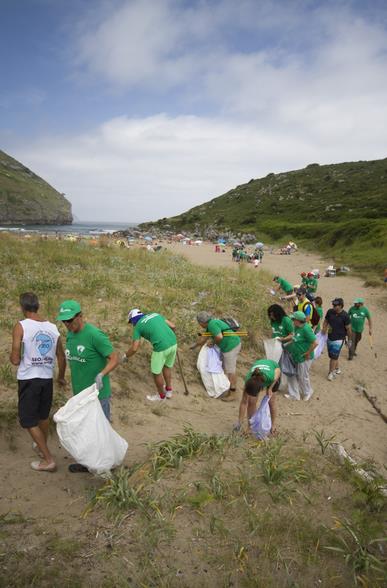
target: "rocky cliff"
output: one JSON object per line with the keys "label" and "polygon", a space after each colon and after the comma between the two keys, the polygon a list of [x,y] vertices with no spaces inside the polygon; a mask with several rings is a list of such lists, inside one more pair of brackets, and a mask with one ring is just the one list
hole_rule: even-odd
{"label": "rocky cliff", "polygon": [[4,225],[17,224],[71,224],[73,220],[71,209],[71,204],[68,200],[45,181],[19,162],[0,150],[0,224]]}

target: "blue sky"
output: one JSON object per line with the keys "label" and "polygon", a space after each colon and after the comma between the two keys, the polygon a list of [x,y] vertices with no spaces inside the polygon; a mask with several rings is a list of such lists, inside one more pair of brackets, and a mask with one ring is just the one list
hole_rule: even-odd
{"label": "blue sky", "polygon": [[312,162],[326,163],[387,157],[387,5],[384,1],[242,0],[10,0],[1,0],[0,41],[1,56],[0,117],[0,147],[33,169],[71,200],[74,213],[81,219],[137,222],[176,214],[220,194],[241,183],[270,173],[299,168]]}

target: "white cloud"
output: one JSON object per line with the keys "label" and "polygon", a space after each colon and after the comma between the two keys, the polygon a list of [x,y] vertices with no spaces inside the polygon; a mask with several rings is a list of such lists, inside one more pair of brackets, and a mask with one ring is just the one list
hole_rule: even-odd
{"label": "white cloud", "polygon": [[[319,143],[305,133],[284,133],[281,128],[259,130],[248,124],[193,116],[171,117],[161,114],[143,119],[117,118],[110,120],[94,131],[83,135],[41,139],[38,143],[14,150],[12,154],[45,178],[60,191],[65,192],[72,202],[75,215],[84,220],[121,220],[129,222],[138,222],[176,214],[229,190],[235,185],[269,173],[298,168],[315,161],[322,163],[363,158],[364,149],[361,141],[354,141],[355,135],[348,136],[345,143],[335,140],[335,129],[331,130],[330,141],[326,140],[323,131]],[[375,140],[367,153],[376,158],[383,155],[381,141]]]}

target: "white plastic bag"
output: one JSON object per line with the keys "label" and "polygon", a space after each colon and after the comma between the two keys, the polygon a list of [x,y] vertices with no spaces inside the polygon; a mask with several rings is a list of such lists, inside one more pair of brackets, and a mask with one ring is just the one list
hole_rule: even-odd
{"label": "white plastic bag", "polygon": [[250,419],[249,421],[250,423],[251,429],[256,437],[261,440],[266,438],[270,434],[272,426],[271,416],[269,404],[270,399],[268,395],[265,395],[262,400],[258,409]]}
{"label": "white plastic bag", "polygon": [[57,431],[61,444],[77,462],[88,468],[90,472],[98,474],[106,473],[123,462],[128,446],[127,442],[115,432],[104,414],[99,400],[97,388],[94,384],[69,399],[67,403],[54,414],[54,420],[57,424]]}
{"label": "white plastic bag", "polygon": [[266,357],[268,359],[276,361],[278,363],[280,360],[283,350],[281,341],[276,338],[268,339],[263,340]]}
{"label": "white plastic bag", "polygon": [[322,331],[319,331],[316,336],[316,340],[318,344],[314,351],[314,359],[318,359],[320,357],[324,350],[327,343],[328,336],[327,334],[323,334]]}
{"label": "white plastic bag", "polygon": [[197,361],[197,367],[199,371],[205,388],[209,396],[215,398],[219,397],[224,392],[229,389],[230,383],[222,368],[221,373],[210,373],[207,368],[208,364],[208,357],[207,353],[209,349],[207,345],[203,345],[199,353]]}

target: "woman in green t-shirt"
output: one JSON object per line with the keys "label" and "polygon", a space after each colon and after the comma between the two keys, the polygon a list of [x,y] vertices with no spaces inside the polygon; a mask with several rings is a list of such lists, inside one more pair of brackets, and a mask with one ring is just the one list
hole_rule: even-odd
{"label": "woman in green t-shirt", "polygon": [[283,307],[278,304],[274,304],[269,307],[267,311],[269,319],[271,324],[272,334],[272,338],[277,338],[281,339],[288,336],[289,334],[294,333],[294,328],[293,321],[287,315]]}

